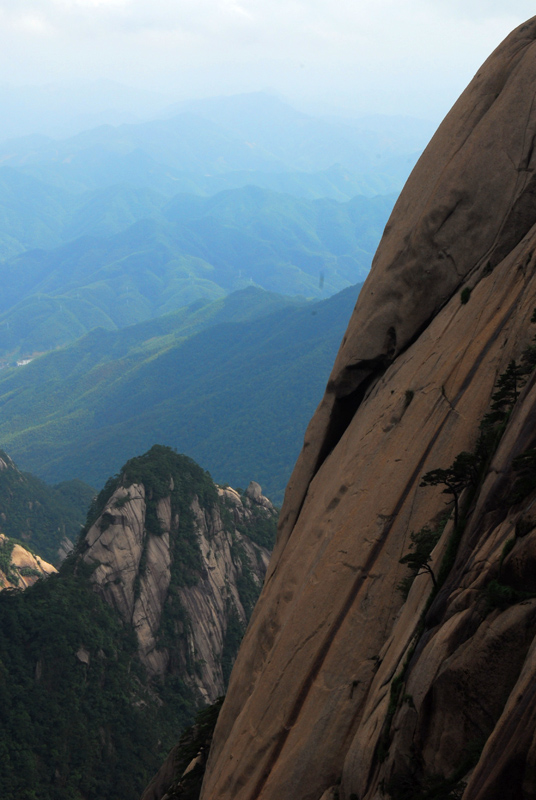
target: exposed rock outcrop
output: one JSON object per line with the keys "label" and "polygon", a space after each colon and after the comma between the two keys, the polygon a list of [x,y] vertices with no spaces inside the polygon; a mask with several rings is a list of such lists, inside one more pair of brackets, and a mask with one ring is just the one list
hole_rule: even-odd
{"label": "exposed rock outcrop", "polygon": [[529,473],[536,472],[530,453],[536,446],[536,379],[533,374],[514,405],[497,448],[483,466],[476,487],[463,495],[464,525],[456,531],[450,518],[431,557],[440,588],[433,594],[431,575],[418,575],[405,602],[398,587],[408,570],[399,560],[410,550],[410,533],[437,522],[446,510],[441,486],[420,486],[423,473],[450,465],[460,451],[473,451],[499,375],[527,349],[536,332],[532,314],[536,304],[536,17],[514,31],[489,58],[440,127],[411,176],[393,212],[345,336],[324,397],[308,429],[303,450],[286,492],[277,542],[263,590],[239,654],[215,733],[202,792],[202,800],[313,800],[338,795],[341,800],[462,796],[466,800],[530,799],[535,797],[536,667],[536,551],[535,482],[517,490],[519,455],[528,451]]}
{"label": "exposed rock outcrop", "polygon": [[[0,590],[11,588],[24,589],[32,585],[40,578],[45,577],[58,571],[53,566],[28,550],[24,546],[9,539],[4,534],[0,533]],[[0,470],[4,469],[2,460],[0,458]]]}
{"label": "exposed rock outcrop", "polygon": [[[163,678],[170,672],[180,675],[204,702],[212,702],[224,692],[230,667],[267,569],[270,551],[255,541],[258,523],[275,527],[277,513],[257,484],[252,483],[243,497],[232,488],[215,487],[209,477],[189,459],[166,448],[155,447],[148,455],[150,460],[134,459],[127,466],[85,536],[83,561],[94,568],[91,580],[107,601],[136,632],[140,659],[152,676]],[[146,479],[132,480],[130,476],[139,461],[144,464]],[[180,485],[182,466],[192,471],[194,477],[186,487]],[[169,460],[159,466],[160,457]],[[158,482],[153,478],[159,469]]]}

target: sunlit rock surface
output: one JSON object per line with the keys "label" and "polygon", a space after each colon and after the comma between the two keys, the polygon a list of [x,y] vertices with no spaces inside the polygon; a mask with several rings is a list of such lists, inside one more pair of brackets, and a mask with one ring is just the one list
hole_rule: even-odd
{"label": "sunlit rock surface", "polygon": [[[15,543],[6,536],[0,532],[0,554],[5,554],[5,558],[0,564],[0,590],[13,588],[24,589],[32,585],[40,578],[46,577],[51,574],[57,572],[56,568],[18,543]],[[0,458],[0,470],[3,463]]]}
{"label": "sunlit rock surface", "polygon": [[[225,691],[222,658],[231,609],[237,614],[240,624],[246,625],[248,616],[238,586],[244,570],[243,563],[235,557],[237,544],[245,556],[254,583],[258,588],[262,583],[270,555],[269,550],[256,544],[244,533],[254,519],[253,508],[262,508],[265,516],[276,519],[275,509],[256,484],[258,492],[251,489],[243,497],[232,488],[217,488],[220,502],[209,509],[201,506],[197,497],[193,497],[190,507],[195,523],[195,545],[202,557],[196,579],[187,585],[172,581],[173,539],[183,536],[183,521],[178,512],[173,513],[170,495],[158,500],[156,510],[159,526],[158,533],[148,530],[146,488],[141,482],[126,487],[120,485],[109,499],[102,513],[87,533],[84,561],[94,568],[91,579],[110,605],[118,610],[124,620],[133,624],[137,639],[140,659],[152,676],[165,677],[169,666],[169,652],[161,640],[161,615],[172,591],[178,598],[183,613],[176,636],[182,640],[183,676],[205,702],[212,702]],[[222,520],[223,511],[227,512],[226,521]]]}
{"label": "sunlit rock surface", "polygon": [[[369,800],[410,797],[443,781],[466,800],[535,798],[536,642],[536,510],[534,493],[512,505],[513,458],[536,445],[536,380],[533,374],[519,397],[499,446],[472,502],[453,566],[429,608],[431,577],[417,576],[406,602],[397,587],[408,571],[399,561],[409,550],[411,532],[438,520],[446,508],[442,487],[419,487],[424,472],[449,465],[459,452],[473,449],[498,376],[534,339],[536,326],[531,320],[536,303],[536,17],[513,32],[488,59],[444,121],[416,167],[394,209],[340,349],[323,399],[309,426],[302,452],[286,492],[278,539],[263,590],[238,657],[215,733],[202,792],[202,800]],[[490,608],[488,586],[498,578],[519,593],[510,604]],[[454,526],[450,519],[433,554],[432,566],[437,575]]]}

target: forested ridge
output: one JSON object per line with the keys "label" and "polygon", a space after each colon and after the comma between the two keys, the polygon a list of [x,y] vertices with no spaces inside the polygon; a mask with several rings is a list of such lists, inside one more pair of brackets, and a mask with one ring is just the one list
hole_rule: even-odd
{"label": "forested ridge", "polygon": [[[217,511],[233,531],[233,519],[208,474],[189,458],[160,445],[129,461],[116,476],[111,477],[92,503],[77,548],[62,564],[58,573],[23,590],[0,591],[0,780],[3,800],[136,800],[203,702],[193,679],[199,667],[193,658],[183,663],[181,654],[189,626],[195,623],[180,605],[179,589],[198,584],[206,570],[200,555],[191,503],[195,499],[208,517]],[[127,488],[133,484],[141,484],[148,499],[144,525],[148,535],[159,537],[164,534],[156,509],[159,500],[168,496],[182,521],[180,530],[173,535],[170,594],[161,622],[160,647],[169,649],[171,656],[165,676],[150,675],[141,662],[135,630],[95,589],[91,574],[100,565],[83,561],[88,548],[86,534],[97,522],[103,532],[111,523],[104,511],[118,486]],[[240,532],[271,547],[275,534],[275,517],[258,510]],[[238,542],[233,558],[243,565],[238,591],[246,610],[250,614],[259,589],[247,569],[247,559]],[[228,644],[221,659],[234,658],[244,627],[232,614],[228,624]],[[226,665],[223,673],[228,676],[230,664]],[[140,580],[144,568],[140,562]],[[122,513],[118,502],[116,514]]]}
{"label": "forested ridge", "polygon": [[355,286],[316,304],[297,303],[257,289],[243,290],[213,305],[175,314],[117,332],[94,331],[70,347],[42,357],[24,367],[0,371],[0,435],[6,448],[26,468],[52,483],[73,476],[98,486],[125,460],[161,441],[203,462],[217,481],[242,486],[256,479],[275,502],[282,501],[283,490],[300,447],[307,420],[316,407],[360,287]]}

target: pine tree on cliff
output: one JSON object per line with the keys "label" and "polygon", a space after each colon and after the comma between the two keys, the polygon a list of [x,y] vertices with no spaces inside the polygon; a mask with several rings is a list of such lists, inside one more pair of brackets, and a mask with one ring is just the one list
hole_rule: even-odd
{"label": "pine tree on cliff", "polygon": [[412,532],[410,536],[411,541],[409,553],[399,560],[399,563],[407,565],[410,569],[412,574],[411,581],[417,576],[426,572],[431,576],[434,587],[437,587],[437,580],[430,564],[432,551],[439,540],[441,536],[442,530],[432,530],[429,526],[425,526],[417,532]]}
{"label": "pine tree on cliff", "polygon": [[526,369],[521,365],[512,359],[509,363],[505,372],[498,377],[496,385],[496,389],[492,396],[491,411],[485,415],[481,424],[481,428],[504,422],[509,415],[519,396],[522,387],[526,381]]}
{"label": "pine tree on cliff", "polygon": [[469,486],[477,487],[480,470],[480,461],[476,454],[463,451],[457,455],[452,465],[445,469],[438,468],[430,471],[423,476],[420,486],[428,486],[445,485],[443,493],[452,495],[454,500],[454,523],[457,528],[459,520],[459,499],[463,490]]}

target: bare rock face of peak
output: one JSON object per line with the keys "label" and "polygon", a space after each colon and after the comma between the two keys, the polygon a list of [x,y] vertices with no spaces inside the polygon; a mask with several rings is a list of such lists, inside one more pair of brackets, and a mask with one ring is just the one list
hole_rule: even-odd
{"label": "bare rock face of peak", "polygon": [[6,454],[2,451],[0,451],[0,471],[8,470],[12,469],[16,469],[15,465],[11,458]]}
{"label": "bare rock face of peak", "polygon": [[[393,212],[339,352],[324,398],[308,428],[303,450],[286,492],[277,543],[262,591],[232,673],[229,690],[216,725],[201,800],[311,800],[339,796],[340,800],[463,796],[463,800],[528,800],[535,796],[534,764],[536,649],[536,376],[536,152],[536,17],[514,31],[489,58],[440,127],[411,176]],[[430,545],[408,582],[408,564],[400,562],[427,536]],[[459,481],[452,492],[445,479]]]}
{"label": "bare rock face of peak", "polygon": [[311,480],[343,434],[365,395],[403,351],[423,332],[450,298],[465,286],[471,288],[518,246],[536,221],[536,187],[534,138],[536,134],[536,109],[533,102],[536,77],[536,22],[534,18],[513,32],[488,59],[442,123],[412,173],[393,210],[341,346],[324,397],[307,430],[304,448],[288,485],[281,520],[281,536],[287,538],[297,518]]}
{"label": "bare rock face of peak", "polygon": [[6,589],[24,589],[32,585],[40,578],[46,577],[57,572],[55,567],[31,552],[21,544],[12,540],[0,532],[0,591]]}
{"label": "bare rock face of peak", "polygon": [[230,668],[266,572],[270,551],[265,545],[271,545],[277,518],[275,510],[259,488],[243,496],[231,488],[216,487],[206,473],[189,459],[163,447],[154,447],[149,453],[128,463],[98,502],[98,512],[85,537],[83,561],[94,569],[91,576],[93,584],[107,601],[135,631],[140,659],[151,676],[163,679],[169,674],[180,674],[201,702],[214,702],[225,690]]}

